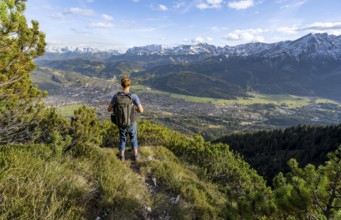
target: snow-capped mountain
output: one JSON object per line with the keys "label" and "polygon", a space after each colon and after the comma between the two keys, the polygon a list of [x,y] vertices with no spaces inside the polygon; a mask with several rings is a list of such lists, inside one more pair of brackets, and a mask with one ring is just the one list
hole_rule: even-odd
{"label": "snow-capped mountain", "polygon": [[211,56],[218,55],[218,48],[212,45],[206,44],[200,43],[202,44],[190,45],[182,45],[174,47],[169,47],[161,45],[150,45],[138,47],[134,47],[127,50],[126,55],[140,55],[138,56],[145,55],[163,55],[167,56],[168,55],[172,56],[183,55],[198,55],[207,54]]}
{"label": "snow-capped mountain", "polygon": [[341,36],[330,35],[323,33],[325,34],[309,34],[293,41],[284,41],[270,44],[264,43],[250,43],[234,46],[227,46],[221,47],[202,43],[194,45],[183,45],[171,47],[156,44],[131,48],[124,52],[116,50],[100,50],[92,48],[67,48],[69,47],[60,48],[48,47],[46,55],[42,59],[55,59],[59,58],[63,59],[78,58],[93,58],[104,59],[121,55],[130,57],[135,56],[149,56],[153,55],[164,56],[169,56],[173,57],[178,56],[197,56],[198,60],[214,56],[223,56],[227,57],[234,56],[238,56],[247,57],[247,56],[268,58],[283,57],[283,56],[296,58],[296,60],[305,59],[315,59],[320,58],[337,60],[341,59]]}
{"label": "snow-capped mountain", "polygon": [[46,48],[46,52],[44,56],[38,59],[44,60],[55,59],[67,59],[82,58],[101,59],[105,59],[109,58],[113,56],[119,55],[123,53],[122,51],[114,50],[98,50],[100,49],[86,47],[82,48],[76,47],[77,48],[65,47],[62,48],[58,47],[53,47],[49,46]]}
{"label": "snow-capped mountain", "polygon": [[110,53],[116,55],[122,54],[124,52],[117,50],[101,50],[96,48],[84,47],[82,48],[78,47],[72,48],[74,47],[59,47],[47,46],[46,51],[48,53],[76,53],[80,54],[97,53]]}
{"label": "snow-capped mountain", "polygon": [[137,56],[146,55],[168,55],[170,50],[172,50],[172,48],[161,45],[152,44],[152,45],[143,46],[139,47],[135,47],[131,48],[126,51],[126,55],[139,55]]}
{"label": "snow-capped mountain", "polygon": [[144,56],[147,55],[175,56],[192,55],[204,55],[204,58],[212,56],[244,56],[263,57],[268,58],[272,57],[289,56],[299,60],[300,59],[314,58],[333,59],[341,59],[341,36],[330,35],[326,34],[309,34],[293,41],[284,41],[270,44],[264,43],[250,43],[234,46],[216,47],[216,46],[203,43],[194,45],[182,45],[174,47],[167,47],[160,45],[151,45],[140,47],[135,47],[127,50],[126,55]]}
{"label": "snow-capped mountain", "polygon": [[276,57],[285,55],[296,58],[297,60],[310,58],[315,59],[317,58],[322,59],[332,59],[336,60],[341,59],[341,36],[330,35],[326,34],[309,34],[294,41],[290,41],[282,42],[278,43],[267,50],[263,51],[257,55],[264,57]]}

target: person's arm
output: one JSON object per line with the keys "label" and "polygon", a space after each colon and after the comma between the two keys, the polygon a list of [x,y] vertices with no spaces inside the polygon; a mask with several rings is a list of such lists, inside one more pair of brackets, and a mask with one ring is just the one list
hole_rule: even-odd
{"label": "person's arm", "polygon": [[140,113],[143,113],[144,110],[138,97],[136,94],[133,94],[132,98],[133,98],[134,103],[136,107],[136,111]]}
{"label": "person's arm", "polygon": [[140,104],[137,106],[136,107],[137,112],[142,113],[143,113],[144,110],[141,104]]}
{"label": "person's arm", "polygon": [[107,108],[108,112],[111,112],[113,108],[113,105],[110,103]]}
{"label": "person's arm", "polygon": [[108,104],[107,111],[110,112],[113,110],[113,106],[115,102],[115,99],[117,95],[116,93],[112,98],[109,105]]}

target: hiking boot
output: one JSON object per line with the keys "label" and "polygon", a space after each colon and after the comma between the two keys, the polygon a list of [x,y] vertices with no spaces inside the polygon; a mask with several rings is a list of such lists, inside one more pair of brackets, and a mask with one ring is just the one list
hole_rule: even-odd
{"label": "hiking boot", "polygon": [[135,162],[136,160],[137,162],[140,158],[141,157],[140,154],[138,154],[134,155]]}
{"label": "hiking boot", "polygon": [[119,156],[119,158],[121,161],[125,161],[125,156]]}

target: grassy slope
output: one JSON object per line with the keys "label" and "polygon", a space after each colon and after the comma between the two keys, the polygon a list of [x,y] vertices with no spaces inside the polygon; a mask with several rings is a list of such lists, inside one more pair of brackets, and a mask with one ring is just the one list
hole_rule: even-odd
{"label": "grassy slope", "polygon": [[[58,93],[62,86],[62,82],[64,78],[64,76],[61,72],[45,67],[39,67],[36,71],[31,74],[32,79],[34,83],[34,84],[38,85],[39,89],[44,91],[48,91],[50,92],[48,93],[53,95]],[[55,81],[53,80],[53,76],[54,76],[61,80],[60,82]]]}
{"label": "grassy slope", "polygon": [[[162,147],[145,147],[141,149],[142,159],[136,163],[129,160],[123,163],[116,158],[116,150],[96,148],[91,149],[88,155],[76,158],[56,155],[45,145],[14,145],[10,146],[0,146],[0,219],[93,219],[97,217],[109,216],[109,219],[141,219],[142,216],[155,218],[170,217],[177,220],[180,216],[191,219],[196,218],[202,219],[209,218],[216,218],[226,201],[215,185],[199,179],[195,173],[196,168],[184,165],[173,153]],[[171,204],[175,197],[181,198],[177,204]]]}
{"label": "grassy slope", "polygon": [[83,219],[89,217],[103,214],[103,210],[108,207],[115,207],[121,209],[120,214],[130,213],[132,204],[138,208],[143,205],[137,196],[144,197],[148,203],[148,194],[138,175],[133,173],[126,167],[116,160],[113,152],[104,151],[100,149],[94,149],[91,158],[83,157],[75,159],[70,157],[56,156],[44,145],[19,145],[15,146],[5,146],[1,147],[0,159],[1,171],[0,197],[2,198],[0,219]]}

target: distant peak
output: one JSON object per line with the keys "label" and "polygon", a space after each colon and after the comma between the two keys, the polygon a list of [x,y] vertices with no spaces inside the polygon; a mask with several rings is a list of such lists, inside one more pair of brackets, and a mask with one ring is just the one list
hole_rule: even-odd
{"label": "distant peak", "polygon": [[270,57],[290,56],[298,59],[302,55],[312,57],[316,57],[323,56],[327,58],[338,59],[341,57],[341,36],[330,35],[326,33],[311,33],[292,41],[288,40],[274,43],[252,42],[235,46],[229,46],[227,45],[223,47],[212,45],[205,42],[194,44],[185,44],[171,47],[159,44],[152,44],[144,46],[139,46],[133,47],[124,52],[116,50],[104,50],[88,47],[62,47],[64,48],[47,47],[47,52],[50,52],[60,54],[72,54],[79,57],[83,56],[90,56],[102,57],[103,54],[107,57],[118,55],[141,56],[153,55],[164,56],[184,56],[188,55],[193,56],[197,56],[201,58],[207,58],[213,56],[253,56]]}
{"label": "distant peak", "polygon": [[47,46],[46,48],[46,52],[51,53],[77,53],[81,54],[92,53],[108,53],[121,54],[125,52],[123,52],[118,50],[114,50],[112,49],[106,50],[89,47],[67,47],[69,46],[63,47]]}

